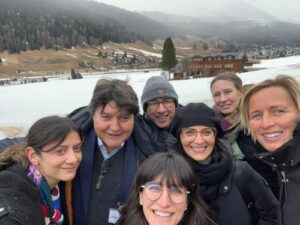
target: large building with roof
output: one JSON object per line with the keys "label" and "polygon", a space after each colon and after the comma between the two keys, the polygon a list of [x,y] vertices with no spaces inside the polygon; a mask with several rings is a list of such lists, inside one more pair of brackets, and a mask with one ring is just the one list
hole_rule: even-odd
{"label": "large building with roof", "polygon": [[211,77],[223,72],[245,72],[244,65],[248,61],[246,53],[240,52],[235,52],[233,53],[220,53],[212,55],[195,55],[191,57],[187,60],[184,60],[184,68],[186,68],[186,76],[190,77],[191,76],[195,78],[200,77]]}

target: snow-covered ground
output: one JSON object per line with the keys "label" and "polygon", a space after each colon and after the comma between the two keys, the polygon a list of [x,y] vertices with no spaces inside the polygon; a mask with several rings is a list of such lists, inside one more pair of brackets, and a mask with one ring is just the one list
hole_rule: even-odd
{"label": "snow-covered ground", "polygon": [[[140,99],[146,80],[150,77],[160,75],[162,71],[151,71],[147,73],[141,72],[125,72],[114,74],[100,74],[86,75],[84,79],[76,80],[50,80],[46,82],[0,87],[0,128],[9,126],[27,128],[36,120],[44,116],[57,114],[64,115],[81,106],[88,104],[92,94],[94,86],[98,79],[106,77],[125,80],[128,80],[130,85],[132,85]],[[265,79],[274,77],[279,74],[288,74],[293,76],[300,81],[300,56],[295,56],[291,57],[271,60],[263,60],[261,64],[255,65],[255,67],[268,68],[268,69],[239,74],[244,84],[255,83]],[[212,100],[210,92],[210,82],[212,78],[202,78],[204,79],[184,80],[177,80],[171,81],[179,96],[179,102],[184,105],[190,102],[204,102],[212,106]],[[0,130],[0,139],[6,135]]]}
{"label": "snow-covered ground", "polygon": [[129,46],[125,44],[122,44],[122,46],[126,47],[128,49],[137,51],[142,53],[146,56],[154,56],[160,58],[162,57],[162,54],[161,53],[157,54],[159,53],[155,53],[143,50]]}

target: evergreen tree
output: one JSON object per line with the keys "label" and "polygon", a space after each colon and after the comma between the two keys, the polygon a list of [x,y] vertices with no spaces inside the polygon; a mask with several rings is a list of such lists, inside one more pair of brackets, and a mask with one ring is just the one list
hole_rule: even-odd
{"label": "evergreen tree", "polygon": [[170,78],[170,72],[171,68],[175,67],[176,66],[178,62],[176,58],[175,48],[171,38],[169,37],[165,40],[162,52],[162,60],[161,65],[160,65],[162,69],[170,71],[169,72],[169,80]]}

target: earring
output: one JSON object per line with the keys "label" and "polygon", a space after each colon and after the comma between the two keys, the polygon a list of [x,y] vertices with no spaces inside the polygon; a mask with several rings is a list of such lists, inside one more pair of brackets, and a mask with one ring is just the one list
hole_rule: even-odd
{"label": "earring", "polygon": [[34,174],[36,178],[37,177],[41,177],[41,172],[40,171],[36,166]]}

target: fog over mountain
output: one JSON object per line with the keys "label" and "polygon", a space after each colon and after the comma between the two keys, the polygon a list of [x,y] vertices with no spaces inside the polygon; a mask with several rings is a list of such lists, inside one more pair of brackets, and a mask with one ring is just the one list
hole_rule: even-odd
{"label": "fog over mountain", "polygon": [[135,11],[158,11],[166,13],[170,13],[186,15],[190,16],[203,17],[208,17],[218,15],[221,20],[222,18],[222,12],[234,12],[238,15],[239,13],[243,16],[247,17],[249,12],[247,9],[240,10],[240,5],[245,5],[252,6],[264,12],[275,19],[291,22],[300,22],[300,2],[297,0],[287,0],[283,1],[265,0],[212,0],[208,1],[204,0],[163,0],[165,1],[157,0],[150,0],[152,1],[144,0],[94,0],[96,1],[105,3],[120,7],[128,10]]}
{"label": "fog over mountain", "polygon": [[[202,5],[204,0],[190,0],[180,1],[176,0],[152,1],[141,0],[137,2],[133,0],[26,0],[0,0],[0,51],[8,50],[12,52],[19,52],[27,49],[54,48],[90,45],[98,45],[108,41],[112,41],[120,43],[142,40],[150,44],[157,39],[163,39],[167,37],[185,37],[189,34],[202,37],[216,37],[228,43],[237,43],[241,46],[260,44],[265,45],[276,44],[294,46],[300,46],[300,24],[281,20],[269,10],[262,9],[263,4],[256,6],[255,4],[258,0],[252,2],[237,0],[210,0],[208,5]],[[286,5],[294,4],[296,10],[299,3],[289,0],[285,0]]]}

